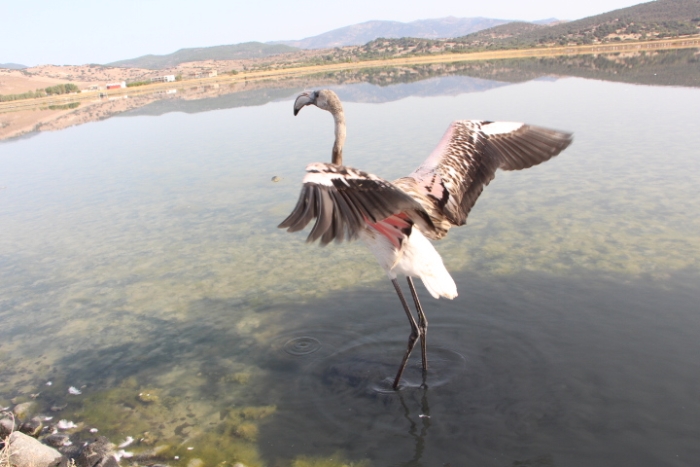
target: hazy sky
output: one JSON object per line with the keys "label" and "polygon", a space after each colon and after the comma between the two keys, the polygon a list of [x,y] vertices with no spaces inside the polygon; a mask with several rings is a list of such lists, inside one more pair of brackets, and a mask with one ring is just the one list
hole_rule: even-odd
{"label": "hazy sky", "polygon": [[449,16],[533,20],[555,17],[561,19],[577,19],[640,3],[640,0],[589,0],[585,1],[529,0],[385,0],[171,0],[0,0],[0,63],[14,62],[26,65],[103,63],[150,54],[168,54],[180,48],[218,45],[254,41],[293,40],[312,36],[337,28],[369,20],[383,20],[408,21]]}

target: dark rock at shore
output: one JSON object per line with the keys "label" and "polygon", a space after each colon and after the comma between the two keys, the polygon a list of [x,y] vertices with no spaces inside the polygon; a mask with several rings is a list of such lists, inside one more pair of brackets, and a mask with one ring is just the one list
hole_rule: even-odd
{"label": "dark rock at shore", "polygon": [[33,417],[33,418],[21,424],[19,428],[19,431],[27,435],[31,436],[35,438],[39,436],[44,426],[42,419],[39,417]]}
{"label": "dark rock at shore", "polygon": [[120,467],[114,455],[114,445],[105,436],[101,436],[84,446],[79,454],[74,458],[77,467]]}
{"label": "dark rock at shore", "polygon": [[3,439],[10,435],[14,430],[15,432],[17,428],[15,420],[11,416],[7,416],[0,419],[0,439]]}
{"label": "dark rock at shore", "polygon": [[66,444],[70,439],[68,435],[60,433],[55,433],[44,437],[41,441],[46,444],[52,447],[57,448],[61,448],[66,446]]}
{"label": "dark rock at shore", "polygon": [[18,404],[13,408],[13,412],[18,419],[22,419],[27,417],[31,415],[36,409],[37,404],[33,401],[28,401],[30,402],[26,402]]}
{"label": "dark rock at shore", "polygon": [[74,460],[80,455],[82,451],[82,447],[72,444],[68,445],[64,445],[57,449],[68,459]]}

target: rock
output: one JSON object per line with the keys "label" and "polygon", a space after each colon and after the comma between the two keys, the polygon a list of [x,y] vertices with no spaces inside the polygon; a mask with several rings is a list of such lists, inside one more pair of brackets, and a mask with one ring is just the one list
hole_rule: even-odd
{"label": "rock", "polygon": [[117,467],[119,465],[114,456],[114,446],[105,436],[100,436],[85,446],[77,457],[75,457],[75,462],[77,467]]}
{"label": "rock", "polygon": [[152,433],[150,432],[144,432],[142,436],[139,441],[141,445],[142,444],[148,446],[153,446],[158,441],[158,437]]}
{"label": "rock", "polygon": [[9,444],[10,464],[15,467],[65,467],[67,463],[67,459],[60,454],[57,450],[41,443],[35,439],[20,432],[13,432],[9,438]]}
{"label": "rock", "polygon": [[32,413],[36,406],[36,403],[32,401],[28,402],[24,402],[19,404],[14,407],[13,412],[18,419],[24,419],[29,417]]}
{"label": "rock", "polygon": [[201,459],[197,458],[193,458],[188,462],[187,467],[204,467],[204,461]]}
{"label": "rock", "polygon": [[57,448],[62,455],[67,458],[74,461],[82,452],[82,447],[71,444],[70,445],[64,446]]}
{"label": "rock", "polygon": [[42,430],[44,425],[42,419],[39,417],[35,417],[25,422],[20,425],[19,429],[22,433],[26,434],[35,438],[38,437]]}
{"label": "rock", "polygon": [[67,445],[66,444],[69,440],[69,436],[65,434],[59,433],[54,433],[56,434],[51,434],[43,438],[41,441],[46,444],[55,448],[60,448]]}
{"label": "rock", "polygon": [[145,404],[160,403],[160,398],[156,390],[144,390],[138,394],[137,399],[141,402]]}
{"label": "rock", "polygon": [[8,436],[14,431],[16,431],[17,427],[14,419],[9,416],[0,419],[0,439],[4,439]]}

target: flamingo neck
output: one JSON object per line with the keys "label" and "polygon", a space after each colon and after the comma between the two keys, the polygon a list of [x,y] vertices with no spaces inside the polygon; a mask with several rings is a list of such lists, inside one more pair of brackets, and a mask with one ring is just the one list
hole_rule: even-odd
{"label": "flamingo neck", "polygon": [[342,165],[342,152],[346,136],[346,127],[344,113],[341,106],[332,106],[331,114],[333,114],[335,125],[335,140],[332,152],[332,163],[338,165]]}
{"label": "flamingo neck", "polygon": [[332,90],[321,90],[316,104],[318,107],[331,113],[334,119],[335,133],[335,139],[332,151],[332,163],[338,165],[342,165],[342,152],[346,136],[346,125],[343,107],[341,102],[337,95]]}

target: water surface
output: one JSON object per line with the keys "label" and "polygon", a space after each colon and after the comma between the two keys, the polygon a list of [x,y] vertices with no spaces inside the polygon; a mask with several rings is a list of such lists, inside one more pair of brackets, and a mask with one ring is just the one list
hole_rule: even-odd
{"label": "water surface", "polygon": [[[183,466],[196,457],[208,464],[284,465],[318,457],[376,465],[690,465],[698,458],[700,362],[698,300],[700,140],[696,121],[700,90],[692,88],[646,86],[572,78],[514,82],[479,78],[460,93],[429,93],[426,88],[455,88],[455,77],[435,78],[412,88],[355,84],[334,87],[344,97],[348,126],[346,163],[392,180],[411,171],[428,155],[452,120],[467,118],[528,122],[575,132],[574,144],[554,160],[523,172],[498,174],[471,212],[467,228],[454,229],[437,247],[454,275],[460,295],[455,301],[434,300],[419,286],[430,324],[429,349],[431,368],[422,387],[418,354],[412,359],[402,392],[386,391],[410,331],[391,286],[361,244],[320,247],[304,244],[305,236],[275,229],[295,204],[305,164],[329,159],[333,135],[330,115],[311,107],[292,117],[292,95],[251,107],[214,105],[189,113],[165,109],[96,122],[0,144],[0,406],[35,398],[42,412],[67,404],[58,416],[84,421],[117,441],[129,435],[141,440],[136,452],[162,446],[162,462]],[[68,396],[68,386],[83,388],[81,396]]]}

